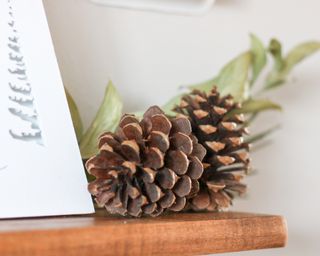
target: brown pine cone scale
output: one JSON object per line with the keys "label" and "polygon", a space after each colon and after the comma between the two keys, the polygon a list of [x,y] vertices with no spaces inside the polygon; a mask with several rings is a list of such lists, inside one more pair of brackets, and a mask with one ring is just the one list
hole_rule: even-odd
{"label": "brown pine cone scale", "polygon": [[237,110],[241,108],[241,104],[234,103],[232,96],[227,96],[221,97],[216,88],[213,88],[209,94],[195,90],[190,94],[183,97],[180,105],[174,109],[179,115],[188,117],[191,122],[194,142],[204,146],[206,150],[203,153],[203,159],[204,171],[200,181],[200,191],[196,196],[189,200],[192,208],[195,210],[219,210],[227,208],[232,204],[232,200],[236,194],[242,194],[246,192],[246,185],[240,182],[248,170],[250,161],[249,156],[249,145],[244,142],[244,137],[247,133],[244,116],[241,114],[234,114],[233,110]]}
{"label": "brown pine cone scale", "polygon": [[157,216],[165,211],[182,211],[187,206],[187,201],[198,193],[200,186],[198,181],[203,173],[202,160],[206,151],[191,134],[192,130],[190,121],[186,117],[168,118],[159,107],[154,106],[148,109],[140,122],[134,115],[123,115],[116,133],[105,133],[100,136],[99,143],[99,154],[89,159],[86,164],[87,171],[97,178],[89,184],[89,190],[100,207],[106,207],[107,212],[138,217],[144,215]]}

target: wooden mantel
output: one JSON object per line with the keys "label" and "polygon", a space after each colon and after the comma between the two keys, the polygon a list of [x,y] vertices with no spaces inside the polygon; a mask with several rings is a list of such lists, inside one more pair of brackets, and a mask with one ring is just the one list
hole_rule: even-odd
{"label": "wooden mantel", "polygon": [[0,256],[7,256],[76,256],[137,255],[197,255],[281,247],[285,246],[287,239],[287,230],[285,218],[279,216],[230,212],[228,213],[193,213],[173,214],[156,218],[149,218],[137,219],[106,216],[97,216],[61,217],[15,220],[0,220]]}

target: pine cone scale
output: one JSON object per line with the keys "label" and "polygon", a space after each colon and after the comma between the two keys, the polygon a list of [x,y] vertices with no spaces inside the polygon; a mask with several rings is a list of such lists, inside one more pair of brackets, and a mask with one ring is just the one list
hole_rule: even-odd
{"label": "pine cone scale", "polygon": [[[239,112],[240,104],[234,103],[233,98],[229,95],[221,97],[216,88],[215,88],[208,94],[195,90],[189,95],[183,97],[180,106],[175,107],[175,111],[181,115],[188,116],[191,122],[194,137],[199,143],[193,150],[193,154],[199,156],[199,159],[203,161],[204,170],[199,180],[200,184],[198,194],[189,200],[192,208],[196,210],[219,210],[227,208],[232,204],[233,193],[244,194],[247,187],[241,181],[236,179],[236,172],[245,172],[248,170],[250,161],[248,152],[249,148],[248,144],[244,143],[243,137],[247,132],[244,122],[244,116],[241,114],[233,114],[234,112]],[[203,150],[199,145],[207,149]]]}
{"label": "pine cone scale", "polygon": [[96,180],[89,184],[89,190],[93,195],[100,206],[104,206],[109,212],[137,217],[143,215],[156,216],[167,210],[180,211],[186,207],[187,201],[186,197],[190,198],[196,195],[199,185],[198,180],[204,170],[200,160],[194,153],[194,149],[201,146],[191,135],[191,123],[186,117],[180,117],[169,119],[158,107],[152,107],[145,114],[141,122],[132,115],[123,115],[116,133],[106,133],[101,136],[99,142],[100,153],[86,162],[87,170],[95,176]]}

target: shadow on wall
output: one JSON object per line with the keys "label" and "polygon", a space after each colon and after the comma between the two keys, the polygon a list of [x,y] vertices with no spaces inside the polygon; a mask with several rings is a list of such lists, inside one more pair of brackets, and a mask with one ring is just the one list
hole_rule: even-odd
{"label": "shadow on wall", "polygon": [[188,15],[197,15],[202,14],[210,10],[215,1],[216,0],[91,0],[92,2],[103,5],[122,8],[130,8],[142,10],[162,12],[177,14]]}

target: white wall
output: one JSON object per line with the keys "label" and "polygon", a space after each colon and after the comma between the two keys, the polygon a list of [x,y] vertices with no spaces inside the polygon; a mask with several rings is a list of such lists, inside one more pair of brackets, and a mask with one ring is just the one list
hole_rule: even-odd
{"label": "white wall", "polygon": [[[106,8],[93,5],[87,0],[44,0],[56,50],[64,81],[78,103],[86,124],[91,120],[103,95],[104,87],[110,77],[116,84],[126,104],[126,110],[132,111],[142,109],[151,104],[161,104],[176,93],[178,86],[203,80],[215,74],[223,64],[248,46],[248,32],[254,32],[267,42],[270,37],[275,36],[283,41],[287,49],[296,43],[309,39],[320,39],[320,2],[316,0],[255,0],[218,0],[211,12],[202,17],[186,17]],[[261,119],[257,129],[261,129],[280,120],[283,128],[273,136],[273,144],[253,154],[254,164],[258,170],[257,174],[247,179],[250,189],[247,198],[236,201],[234,210],[280,214],[286,216],[289,228],[289,243],[286,249],[249,252],[234,255],[318,255],[320,250],[319,238],[320,234],[320,200],[320,170],[319,166],[320,122],[320,53],[296,68],[291,83],[272,95],[275,101],[283,102],[284,110],[283,114],[269,114]]]}

